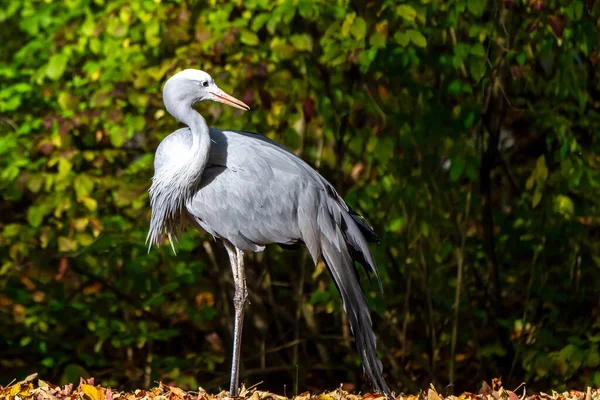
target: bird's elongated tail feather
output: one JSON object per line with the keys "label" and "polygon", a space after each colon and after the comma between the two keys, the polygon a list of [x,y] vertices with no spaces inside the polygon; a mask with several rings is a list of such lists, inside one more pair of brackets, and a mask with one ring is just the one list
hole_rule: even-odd
{"label": "bird's elongated tail feather", "polygon": [[[323,257],[339,291],[342,299],[344,309],[347,314],[350,326],[356,341],[356,346],[362,360],[364,371],[376,390],[393,398],[390,390],[383,377],[383,366],[376,353],[376,338],[372,327],[372,323],[366,297],[360,285],[354,266],[354,262],[347,244],[348,226],[343,225],[344,233],[339,225],[334,225],[335,235],[321,235],[321,248]],[[354,245],[348,243],[352,247],[359,247],[359,242],[367,243],[365,239],[361,234],[362,242],[353,236]],[[372,261],[372,256],[368,248],[359,250],[366,252],[363,258]],[[376,268],[374,264],[364,266]],[[353,224],[353,229],[359,229]]]}
{"label": "bird's elongated tail feather", "polygon": [[349,214],[358,227],[365,238],[368,242],[379,243],[380,239],[374,230],[363,218],[363,217],[353,210],[354,209],[349,208]]}
{"label": "bird's elongated tail feather", "polygon": [[361,264],[369,274],[373,274],[376,278],[382,293],[383,289],[377,266],[369,248],[368,241],[374,241],[379,239],[372,228],[356,213],[351,208],[349,213],[341,212],[341,228],[343,236],[350,252],[351,258]]}

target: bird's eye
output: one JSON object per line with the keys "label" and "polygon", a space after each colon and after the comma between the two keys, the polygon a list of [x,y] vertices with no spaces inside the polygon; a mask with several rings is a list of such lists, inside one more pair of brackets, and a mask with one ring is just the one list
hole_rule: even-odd
{"label": "bird's eye", "polygon": [[207,87],[209,86],[209,82],[208,81],[204,81],[200,84],[202,84],[202,86]]}

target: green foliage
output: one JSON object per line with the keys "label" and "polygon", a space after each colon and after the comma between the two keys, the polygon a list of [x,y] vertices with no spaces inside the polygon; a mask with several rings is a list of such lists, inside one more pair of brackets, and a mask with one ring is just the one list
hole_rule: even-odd
{"label": "green foliage", "polygon": [[[326,175],[353,207],[365,214],[384,240],[372,248],[383,273],[384,296],[366,283],[383,360],[392,388],[412,390],[430,381],[466,387],[501,374],[506,384],[527,379],[531,385],[564,385],[581,382],[598,384],[600,317],[597,299],[600,285],[599,208],[600,57],[597,31],[599,4],[579,1],[480,0],[380,2],[284,0],[273,2],[262,0],[193,2],[150,0],[70,0],[62,2],[6,1],[0,9],[2,51],[0,59],[0,372],[3,381],[35,371],[52,380],[90,374],[107,384],[148,385],[159,378],[192,388],[200,382],[208,389],[227,383],[230,340],[230,277],[226,257],[210,238],[194,232],[184,235],[175,257],[167,245],[147,253],[144,242],[149,220],[148,190],[154,152],[160,140],[179,126],[163,110],[160,90],[166,78],[182,68],[203,68],[225,88],[254,107],[245,115],[216,104],[199,106],[209,123],[228,128],[254,130],[284,143]],[[280,382],[331,386],[360,377],[357,354],[347,350],[348,334],[337,294],[321,264],[314,271],[306,254],[273,248],[249,260],[248,273],[252,301],[245,333],[243,378],[266,381],[266,388],[281,390]]]}

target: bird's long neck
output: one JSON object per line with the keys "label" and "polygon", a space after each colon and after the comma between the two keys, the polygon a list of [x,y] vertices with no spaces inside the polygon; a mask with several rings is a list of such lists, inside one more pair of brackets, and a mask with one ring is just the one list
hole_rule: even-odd
{"label": "bird's long neck", "polygon": [[193,193],[189,193],[189,196],[193,196],[199,184],[210,153],[210,143],[211,143],[208,126],[204,118],[194,109],[190,109],[188,120],[183,122],[188,126],[191,132],[192,140],[192,145],[189,152],[188,164],[186,170],[186,182],[190,185],[189,189]]}
{"label": "bird's long neck", "polygon": [[189,149],[183,150],[179,147],[182,152],[172,159],[170,165],[165,165],[161,171],[156,170],[150,190],[150,202],[152,209],[152,217],[147,240],[151,244],[159,244],[160,237],[165,233],[170,237],[176,235],[186,224],[186,218],[185,209],[186,205],[198,191],[203,173],[209,158],[211,141],[208,127],[204,118],[190,106],[184,107],[172,107],[165,101],[168,110],[174,117],[188,126],[191,133],[192,142]]}
{"label": "bird's long neck", "polygon": [[173,104],[172,100],[169,96],[165,102],[167,110],[172,116],[189,127],[191,133],[192,143],[188,150],[178,155],[179,157],[174,159],[168,174],[172,180],[171,185],[176,184],[183,198],[176,202],[178,207],[183,205],[193,197],[197,190],[209,156],[211,143],[208,125],[205,120],[191,105],[181,102]]}

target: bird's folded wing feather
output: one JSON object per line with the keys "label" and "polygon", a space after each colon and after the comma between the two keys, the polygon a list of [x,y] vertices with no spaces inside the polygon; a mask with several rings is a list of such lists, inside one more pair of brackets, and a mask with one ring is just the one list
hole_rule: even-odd
{"label": "bird's folded wing feather", "polygon": [[221,131],[212,128],[211,135],[212,142],[210,157],[202,178],[201,187],[187,207],[188,211],[194,216],[202,228],[213,235],[228,240],[240,249],[250,251],[260,251],[268,243],[292,244],[300,240],[300,231],[298,227],[299,199],[324,192],[326,181],[303,161],[281,146],[260,135],[244,132]]}

